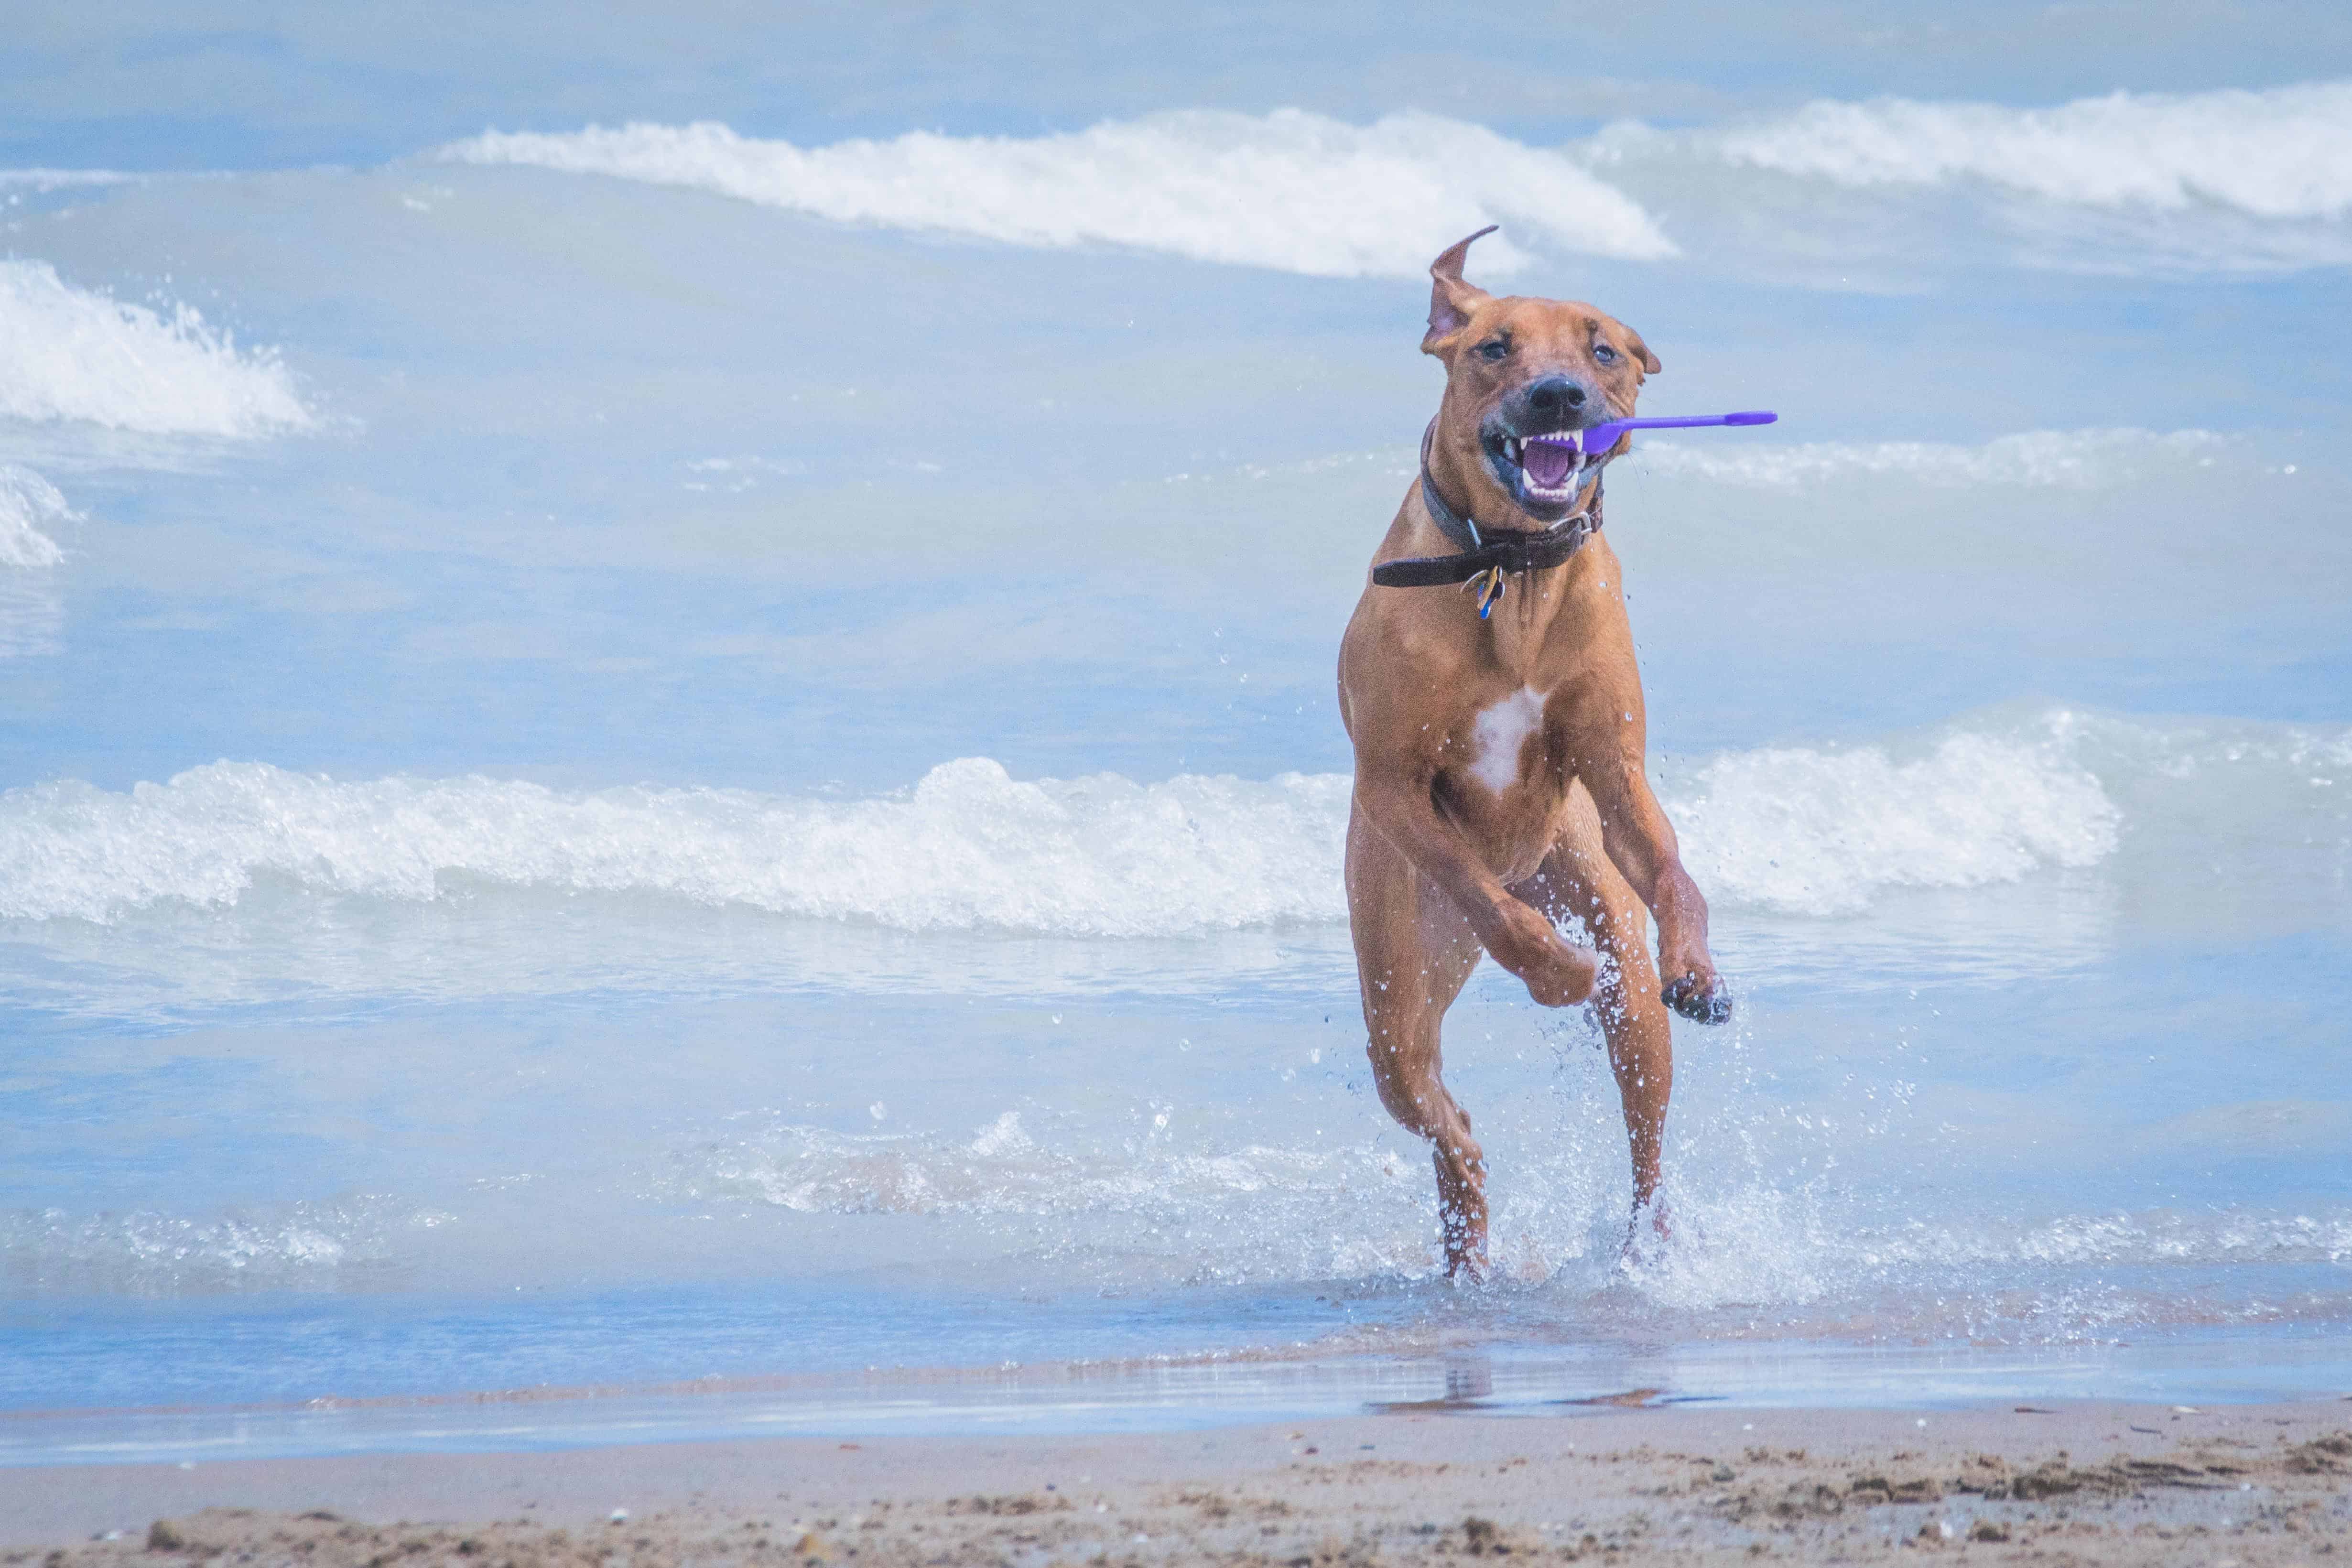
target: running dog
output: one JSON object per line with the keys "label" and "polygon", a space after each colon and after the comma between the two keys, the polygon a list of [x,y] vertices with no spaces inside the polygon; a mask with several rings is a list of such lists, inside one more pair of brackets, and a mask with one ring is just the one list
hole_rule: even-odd
{"label": "running dog", "polygon": [[[1356,758],[1345,873],[1371,1063],[1382,1103],[1401,1124],[1432,1142],[1448,1274],[1484,1272],[1487,1226],[1484,1155],[1442,1077],[1441,1019],[1485,952],[1522,980],[1537,1003],[1561,1008],[1596,999],[1629,1134],[1635,1209],[1665,1229],[1655,1197],[1673,1068],[1668,1008],[1711,1024],[1729,1018],[1732,1004],[1709,953],[1706,904],[1680,861],[1675,833],[1645,781],[1645,712],[1617,559],[1600,532],[1601,468],[1631,443],[1585,455],[1580,432],[1633,413],[1641,386],[1662,365],[1637,332],[1588,304],[1490,295],[1462,277],[1467,248],[1490,227],[1456,244],[1435,259],[1424,351],[1444,365],[1446,389],[1423,443],[1423,468],[1389,528],[1339,650],[1338,701]],[[1658,923],[1657,966],[1646,950],[1647,911]],[[1595,947],[1564,938],[1561,922],[1582,926]]]}

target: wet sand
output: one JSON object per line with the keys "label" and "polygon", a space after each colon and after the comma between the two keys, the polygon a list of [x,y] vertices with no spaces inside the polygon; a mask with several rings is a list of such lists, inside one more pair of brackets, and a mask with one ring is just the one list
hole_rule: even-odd
{"label": "wet sand", "polygon": [[797,1438],[478,1455],[426,1454],[0,1470],[0,1563],[72,1568],[206,1563],[430,1568],[659,1568],[686,1563],[757,1567],[1210,1563],[1299,1567],[1483,1558],[1643,1563],[1760,1559],[1865,1562],[1940,1555],[1983,1563],[2256,1565],[2352,1562],[2352,1401],[2203,1408],[2111,1405],[1923,1412],[1597,1407],[1538,1416],[1469,1416],[1433,1408],[1271,1426],[1109,1437]]}

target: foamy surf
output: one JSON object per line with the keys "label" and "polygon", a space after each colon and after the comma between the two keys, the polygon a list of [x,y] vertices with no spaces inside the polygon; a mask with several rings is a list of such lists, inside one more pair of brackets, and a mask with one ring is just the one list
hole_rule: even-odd
{"label": "foamy surf", "polygon": [[[491,779],[339,780],[254,763],[215,763],[121,793],[65,780],[0,794],[0,916],[110,921],[161,902],[230,909],[263,883],[319,894],[428,902],[475,885],[655,895],[913,931],[980,929],[1085,937],[1189,936],[1219,930],[1346,919],[1340,865],[1351,783],[1346,776],[1285,774],[1265,780],[1190,775],[1148,784],[1112,775],[1020,781],[992,759],[943,763],[902,795],[846,802],[723,789],[627,788],[582,793]],[[2099,862],[2116,849],[2122,813],[2073,749],[2080,741],[2063,714],[1896,747],[1776,747],[1719,755],[1664,791],[1696,873],[1717,900],[1801,914],[1853,911],[1892,887],[1971,887]]]}
{"label": "foamy surf", "polygon": [[226,908],[265,877],[316,893],[431,901],[466,881],[574,893],[649,893],[810,917],[865,921],[908,930],[985,928],[1092,936],[1167,936],[1339,915],[1339,860],[1349,785],[1345,777],[1286,775],[1262,781],[1192,776],[1144,785],[1111,774],[1074,780],[1016,781],[994,760],[969,758],[939,766],[903,797],[842,802],[706,789],[621,789],[583,794],[488,779],[335,780],[252,763],[217,763],[117,794],[70,782],[0,796],[0,915],[103,920],[163,900]]}
{"label": "foamy surf", "polygon": [[[562,133],[491,132],[443,148],[441,156],[466,162],[521,164],[688,187],[843,222],[951,233],[1027,246],[1117,245],[1199,259],[1330,277],[1419,277],[1440,248],[1490,223],[1551,251],[1642,259],[1675,256],[1677,248],[1637,203],[1560,152],[1526,146],[1480,125],[1418,111],[1388,115],[1365,127],[1287,108],[1262,116],[1212,110],[1174,110],[1040,138],[954,137],[917,131],[888,141],[855,141],[812,148],[742,136],[722,123],[633,124]],[[1500,236],[1481,252],[1481,267],[1500,275],[1525,264],[1527,252]]]}
{"label": "foamy surf", "polygon": [[1699,770],[1694,792],[1673,806],[1694,875],[1727,901],[1794,912],[1830,914],[1862,908],[1878,892],[1893,886],[1963,887],[2014,881],[2045,867],[2087,867],[2107,857],[2117,845],[2121,815],[2095,775],[2064,756],[2063,746],[1980,734],[1951,735],[1916,760],[1897,761],[1877,747],[1838,752],[1809,748],[1769,748],[1718,758]]}
{"label": "foamy surf", "polygon": [[246,348],[183,301],[154,308],[73,287],[45,261],[0,259],[0,338],[8,347],[0,359],[0,420],[81,422],[128,432],[246,438],[307,427],[315,422],[287,368],[272,350]]}

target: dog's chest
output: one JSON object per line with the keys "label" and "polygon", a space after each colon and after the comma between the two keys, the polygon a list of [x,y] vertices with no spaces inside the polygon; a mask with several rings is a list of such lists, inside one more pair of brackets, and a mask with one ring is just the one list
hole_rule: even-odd
{"label": "dog's chest", "polygon": [[1547,694],[1525,685],[1493,700],[1476,711],[1468,726],[1466,775],[1492,796],[1500,797],[1522,782],[1539,766],[1541,746],[1530,747],[1543,728]]}

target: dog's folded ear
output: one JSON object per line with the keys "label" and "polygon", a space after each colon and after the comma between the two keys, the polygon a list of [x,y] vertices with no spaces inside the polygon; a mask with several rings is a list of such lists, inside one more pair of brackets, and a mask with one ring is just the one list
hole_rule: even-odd
{"label": "dog's folded ear", "polygon": [[1629,346],[1639,360],[1646,375],[1660,373],[1662,370],[1661,362],[1639,333],[1630,328],[1626,329]]}
{"label": "dog's folded ear", "polygon": [[1463,329],[1475,306],[1491,296],[1463,279],[1463,269],[1469,246],[1483,235],[1495,232],[1498,225],[1489,225],[1455,243],[1438,256],[1430,268],[1433,287],[1427,330],[1422,344],[1423,353],[1439,353],[1441,344]]}

